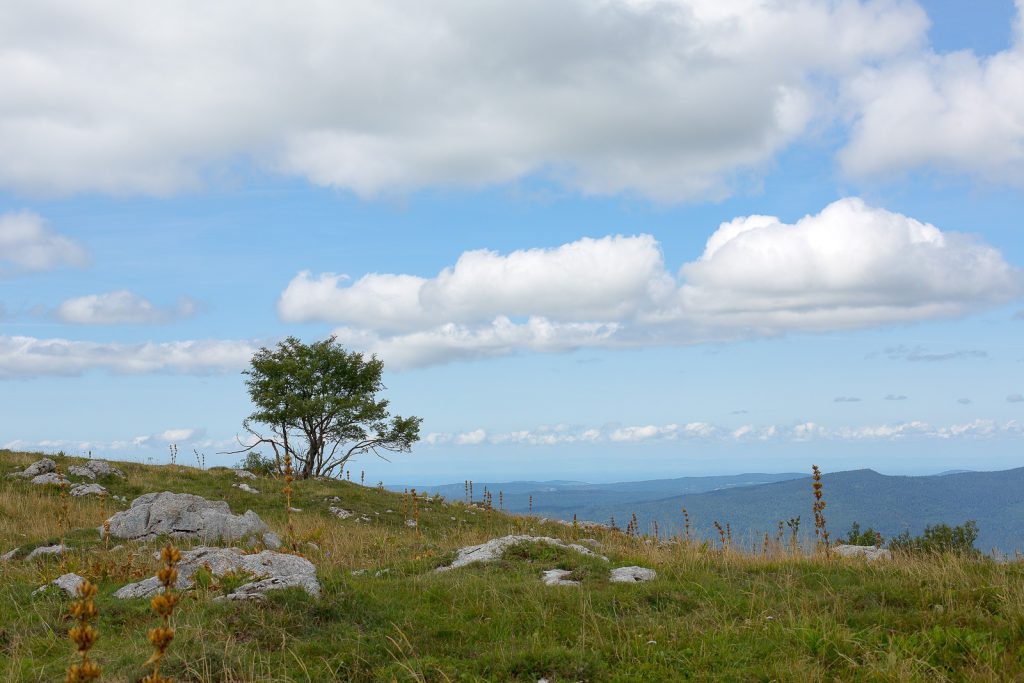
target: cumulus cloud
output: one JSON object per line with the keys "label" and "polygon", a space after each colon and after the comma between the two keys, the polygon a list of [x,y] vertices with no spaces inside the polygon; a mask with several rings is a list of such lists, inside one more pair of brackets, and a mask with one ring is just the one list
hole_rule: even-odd
{"label": "cumulus cloud", "polygon": [[40,216],[30,211],[0,213],[0,275],[29,271],[43,271],[64,265],[82,266],[88,259],[85,250],[71,239],[52,232]]}
{"label": "cumulus cloud", "polygon": [[457,445],[476,445],[482,443],[486,439],[487,433],[482,429],[478,429],[459,434],[455,436],[454,441]]}
{"label": "cumulus cloud", "polygon": [[90,342],[61,339],[42,339],[24,336],[0,336],[0,379],[79,375],[90,370],[101,369],[120,374],[137,374],[159,372],[190,374],[207,374],[237,371],[246,367],[257,347],[248,341],[214,340],[197,340],[132,344]]}
{"label": "cumulus cloud", "polygon": [[196,303],[186,298],[181,300],[175,307],[158,307],[143,297],[127,290],[117,290],[108,293],[89,295],[70,299],[63,302],[55,309],[54,316],[63,322],[77,324],[93,325],[148,324],[161,323],[188,317],[195,313]]}
{"label": "cumulus cloud", "polygon": [[585,193],[631,192],[668,201],[728,193],[737,172],[755,171],[800,135],[825,110],[835,83],[921,43],[928,25],[924,12],[912,2],[896,0],[866,2],[669,0],[632,1],[530,0],[486,7],[475,3],[404,3],[397,0],[289,5],[235,0],[211,6],[196,2],[86,6],[44,0],[8,8],[0,35],[0,186],[36,192],[136,192],[162,194],[201,184],[204,175],[247,157],[263,167],[366,195],[425,186],[500,184],[538,171]]}
{"label": "cumulus cloud", "polygon": [[[280,317],[287,322],[324,321],[343,325],[335,331],[342,343],[380,353],[392,366],[405,367],[511,354],[518,351],[555,352],[594,347],[617,348],[724,341],[802,331],[828,331],[957,316],[1014,299],[1022,293],[1022,273],[1008,265],[999,251],[970,236],[943,232],[932,225],[848,197],[789,225],[771,216],[744,216],[722,224],[708,239],[702,255],[673,273],[665,264],[658,242],[648,235],[585,238],[555,248],[517,250],[505,255],[486,250],[467,252],[434,277],[373,273],[352,281],[341,274],[300,272],[285,288],[277,304]],[[910,360],[931,360],[984,355],[980,350],[936,354],[900,348],[890,352]]]}
{"label": "cumulus cloud", "polygon": [[1011,48],[982,59],[968,50],[941,55],[930,52],[876,66],[851,79],[843,90],[850,108],[854,113],[850,143],[840,152],[840,163],[849,173],[860,176],[898,172],[927,166],[955,173],[972,174],[989,181],[1024,186],[1024,89],[1024,24],[1019,13],[1024,12],[1024,2],[1017,0],[1018,14]]}

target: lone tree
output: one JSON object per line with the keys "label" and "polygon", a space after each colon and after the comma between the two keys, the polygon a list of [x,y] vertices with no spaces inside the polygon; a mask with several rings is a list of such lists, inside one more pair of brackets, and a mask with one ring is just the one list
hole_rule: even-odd
{"label": "lone tree", "polygon": [[[285,451],[297,462],[296,475],[304,479],[316,476],[340,476],[345,464],[356,455],[371,453],[386,460],[382,452],[408,452],[419,437],[420,417],[390,416],[387,401],[376,397],[384,388],[381,379],[383,364],[375,355],[367,359],[360,353],[346,351],[333,337],[307,345],[290,336],[273,350],[264,347],[254,354],[246,382],[251,399],[256,409],[242,424],[256,441],[233,453],[249,452],[265,444],[273,449],[277,466],[281,471]],[[256,424],[265,425],[265,431],[258,431]]]}

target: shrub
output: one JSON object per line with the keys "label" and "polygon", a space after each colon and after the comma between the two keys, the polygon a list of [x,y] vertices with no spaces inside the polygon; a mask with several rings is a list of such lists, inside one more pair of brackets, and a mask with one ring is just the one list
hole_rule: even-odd
{"label": "shrub", "polygon": [[236,464],[236,468],[247,470],[259,476],[275,476],[278,472],[277,462],[272,458],[265,456],[261,453],[254,451],[249,451],[242,460]]}
{"label": "shrub", "polygon": [[879,532],[870,527],[862,531],[858,522],[854,521],[851,526],[850,532],[846,538],[840,541],[852,545],[857,545],[866,546],[870,545],[875,546],[880,546],[883,538]]}
{"label": "shrub", "polygon": [[927,525],[922,536],[912,537],[906,530],[896,537],[890,540],[889,548],[895,551],[927,553],[941,553],[945,552],[957,554],[974,555],[980,554],[973,546],[978,534],[978,526],[974,520],[968,520],[962,525],[951,527],[947,524]]}

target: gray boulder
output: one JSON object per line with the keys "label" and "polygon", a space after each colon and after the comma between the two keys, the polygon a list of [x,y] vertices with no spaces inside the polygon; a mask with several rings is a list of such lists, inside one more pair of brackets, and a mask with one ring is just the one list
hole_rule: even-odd
{"label": "gray boulder", "polygon": [[51,473],[56,470],[56,463],[51,459],[45,458],[35,462],[27,467],[21,472],[15,473],[10,476],[12,476],[30,479],[42,474]]}
{"label": "gray boulder", "polygon": [[51,555],[59,554],[66,551],[67,549],[64,545],[56,544],[58,545],[38,547],[33,549],[25,559],[26,561],[30,561],[40,557]]}
{"label": "gray boulder", "polygon": [[36,595],[42,593],[55,586],[63,590],[69,595],[77,598],[79,586],[86,581],[83,577],[73,573],[68,573],[33,591],[32,595]]}
{"label": "gray boulder", "polygon": [[637,566],[629,566],[612,569],[608,580],[613,583],[633,583],[649,581],[655,579],[657,575],[654,570]]}
{"label": "gray boulder", "polygon": [[90,483],[88,484],[77,484],[70,489],[70,495],[73,497],[81,497],[91,495],[105,495],[108,493],[104,486],[94,483]]}
{"label": "gray boulder", "polygon": [[15,558],[20,549],[16,547],[0,556],[0,562],[9,562]]}
{"label": "gray boulder", "polygon": [[[266,550],[257,554],[247,555],[239,548],[222,548],[201,546],[184,552],[177,566],[178,574],[176,589],[183,590],[194,587],[194,573],[206,565],[214,576],[242,572],[252,575],[253,580],[240,586],[223,599],[238,600],[260,599],[267,591],[296,586],[301,588],[313,597],[320,598],[321,588],[316,576],[315,566],[308,560],[298,556]],[[122,599],[152,597],[162,589],[158,579],[154,576],[139,582],[127,585],[115,592],[114,596]]]}
{"label": "gray boulder", "polygon": [[873,546],[845,545],[842,544],[831,547],[831,551],[842,557],[862,557],[869,561],[873,561],[883,559],[891,559],[891,552],[887,549]]}
{"label": "gray boulder", "polygon": [[331,506],[330,505],[329,510],[332,514],[341,519],[346,519],[352,517],[354,513],[348,510],[339,507]]}
{"label": "gray boulder", "polygon": [[192,494],[180,494],[166,491],[146,494],[133,500],[129,509],[115,514],[108,519],[111,537],[133,540],[149,540],[165,535],[177,538],[196,538],[207,542],[216,541],[230,542],[241,541],[252,543],[261,541],[268,547],[279,547],[280,542],[255,512],[248,510],[242,515],[233,515],[226,501],[210,501]]}
{"label": "gray boulder", "polygon": [[259,490],[249,485],[244,482],[232,484],[232,486],[241,490],[248,493],[257,494],[259,493]]}
{"label": "gray boulder", "polygon": [[439,567],[434,571],[442,572],[465,566],[472,563],[493,561],[501,558],[506,550],[512,546],[523,543],[541,543],[571,550],[607,561],[607,558],[583,546],[576,544],[568,544],[556,538],[524,535],[511,535],[495,539],[482,544],[462,548],[457,551],[457,556],[451,565]]}
{"label": "gray boulder", "polygon": [[96,479],[96,473],[92,470],[86,467],[76,466],[68,467],[68,475],[85,478],[92,480]]}
{"label": "gray boulder", "polygon": [[90,460],[86,463],[85,467],[92,471],[96,475],[101,477],[106,476],[113,476],[124,479],[125,477],[124,473],[119,469],[113,466],[108,462],[104,460]]}
{"label": "gray boulder", "polygon": [[245,479],[257,479],[257,475],[249,471],[242,469],[235,469],[234,472],[237,477]]}
{"label": "gray boulder", "polygon": [[61,485],[68,484],[70,480],[68,480],[58,473],[54,472],[47,472],[49,473],[40,474],[35,476],[31,479],[31,483],[38,485]]}

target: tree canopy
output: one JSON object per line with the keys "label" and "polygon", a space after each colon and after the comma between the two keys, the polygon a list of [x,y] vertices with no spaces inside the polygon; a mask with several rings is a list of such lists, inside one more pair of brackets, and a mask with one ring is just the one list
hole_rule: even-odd
{"label": "tree canopy", "polygon": [[255,410],[242,424],[256,441],[237,452],[251,451],[265,444],[272,448],[279,469],[287,450],[297,464],[296,475],[303,478],[340,475],[348,460],[361,454],[372,453],[385,459],[384,452],[408,452],[419,437],[421,418],[393,416],[388,412],[389,401],[377,397],[385,388],[382,382],[383,362],[374,355],[366,359],[363,354],[344,349],[333,337],[306,345],[295,337],[289,337],[272,349],[264,347],[253,355],[250,368],[242,373],[248,376],[246,383]]}

